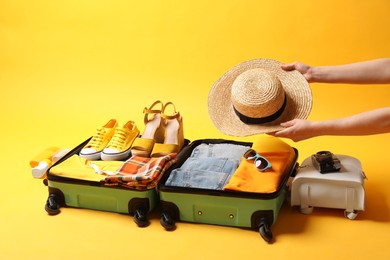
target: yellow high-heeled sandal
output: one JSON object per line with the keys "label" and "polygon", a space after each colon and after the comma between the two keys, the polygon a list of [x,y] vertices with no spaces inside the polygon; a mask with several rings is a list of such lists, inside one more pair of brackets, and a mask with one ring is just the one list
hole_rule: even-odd
{"label": "yellow high-heeled sandal", "polygon": [[[144,119],[145,128],[143,134],[134,140],[131,150],[132,155],[135,155],[145,157],[149,157],[150,154],[156,142],[162,142],[164,139],[164,124],[163,120],[161,116],[161,112],[164,106],[161,101],[157,100],[148,108],[144,108],[143,114],[145,114]],[[161,105],[161,109],[152,109],[157,105]],[[149,118],[150,114],[152,116]]]}
{"label": "yellow high-heeled sandal", "polygon": [[[164,106],[161,113],[161,117],[164,119],[165,129],[164,143],[155,143],[153,150],[150,157],[157,157],[164,156],[171,153],[176,153],[180,151],[183,146],[184,142],[183,119],[179,112],[176,111],[176,106],[171,102],[167,102]],[[173,111],[172,115],[166,115],[166,109],[169,105],[173,106]]]}

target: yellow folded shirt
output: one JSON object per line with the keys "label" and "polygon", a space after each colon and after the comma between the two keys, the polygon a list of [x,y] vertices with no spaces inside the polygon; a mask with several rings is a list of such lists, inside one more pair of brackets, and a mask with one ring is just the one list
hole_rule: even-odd
{"label": "yellow folded shirt", "polygon": [[[69,158],[63,162],[55,166],[50,169],[50,174],[65,177],[71,178],[98,182],[106,176],[108,176],[103,172],[112,172],[114,173],[123,165],[124,161],[89,161],[88,159],[79,157],[78,155],[74,155]],[[97,173],[96,169],[99,169],[102,174]],[[92,166],[97,166],[98,168],[94,167]]]}
{"label": "yellow folded shirt", "polygon": [[239,166],[227,184],[225,185],[224,190],[230,190],[246,192],[265,193],[272,193],[277,191],[286,174],[290,174],[288,171],[294,161],[295,156],[295,152],[293,148],[278,138],[267,135],[262,135],[253,143],[252,148],[257,151],[260,155],[264,157],[272,164],[272,168],[262,172],[255,167],[253,160],[246,160],[242,158]]}

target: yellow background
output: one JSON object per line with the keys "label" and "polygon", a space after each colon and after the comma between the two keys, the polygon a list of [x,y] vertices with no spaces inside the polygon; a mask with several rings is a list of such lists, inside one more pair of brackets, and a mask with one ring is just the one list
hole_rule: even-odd
{"label": "yellow background", "polygon": [[[121,121],[134,120],[143,131],[143,108],[158,100],[174,102],[184,118],[185,136],[191,140],[206,138],[231,138],[221,134],[213,125],[207,114],[207,96],[212,84],[228,69],[245,60],[256,58],[272,58],[286,63],[298,60],[311,65],[332,65],[390,56],[390,2],[386,0],[267,1],[263,0],[213,0],[182,1],[164,0],[134,1],[117,0],[105,1],[70,0],[66,1],[34,0],[0,0],[0,71],[1,145],[0,154],[2,183],[0,187],[0,258],[5,259],[110,259],[114,258],[133,259],[139,258],[174,259],[332,259],[352,258],[357,259],[389,259],[390,223],[390,193],[389,134],[360,137],[321,137],[297,143],[285,140],[300,151],[299,161],[322,149],[353,156],[361,160],[366,176],[366,209],[353,222],[344,218],[342,210],[315,209],[312,215],[301,215],[298,210],[285,205],[272,229],[276,239],[272,246],[265,243],[257,232],[238,228],[179,223],[176,232],[167,232],[160,226],[158,212],[151,213],[151,225],[146,228],[138,228],[130,216],[113,213],[66,208],[57,216],[48,216],[44,209],[48,191],[41,180],[33,179],[28,163],[33,156],[50,146],[73,147],[93,134],[96,128],[114,117]],[[375,108],[389,105],[390,85],[367,85],[319,84],[311,84],[314,102],[310,120],[318,120],[340,117]],[[235,139],[253,141],[255,136]]]}

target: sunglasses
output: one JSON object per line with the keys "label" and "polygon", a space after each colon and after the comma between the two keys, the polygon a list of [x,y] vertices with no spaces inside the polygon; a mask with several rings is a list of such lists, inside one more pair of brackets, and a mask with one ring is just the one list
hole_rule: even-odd
{"label": "sunglasses", "polygon": [[252,149],[250,149],[246,151],[243,156],[246,160],[254,160],[254,164],[256,168],[260,171],[264,171],[267,169],[272,168],[272,166],[270,162],[264,157],[259,154],[254,150]]}

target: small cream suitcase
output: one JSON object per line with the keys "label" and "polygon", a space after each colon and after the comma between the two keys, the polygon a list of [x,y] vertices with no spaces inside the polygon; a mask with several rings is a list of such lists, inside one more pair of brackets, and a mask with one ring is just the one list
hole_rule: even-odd
{"label": "small cream suitcase", "polygon": [[310,214],[314,207],[333,208],[344,209],[345,216],[349,219],[355,219],[359,211],[363,211],[365,207],[365,199],[364,180],[366,179],[360,161],[350,156],[344,155],[335,155],[340,160],[341,166],[340,170],[336,172],[322,174],[313,164],[312,157],[306,158],[302,163],[291,185],[291,206],[300,206],[301,213]]}

